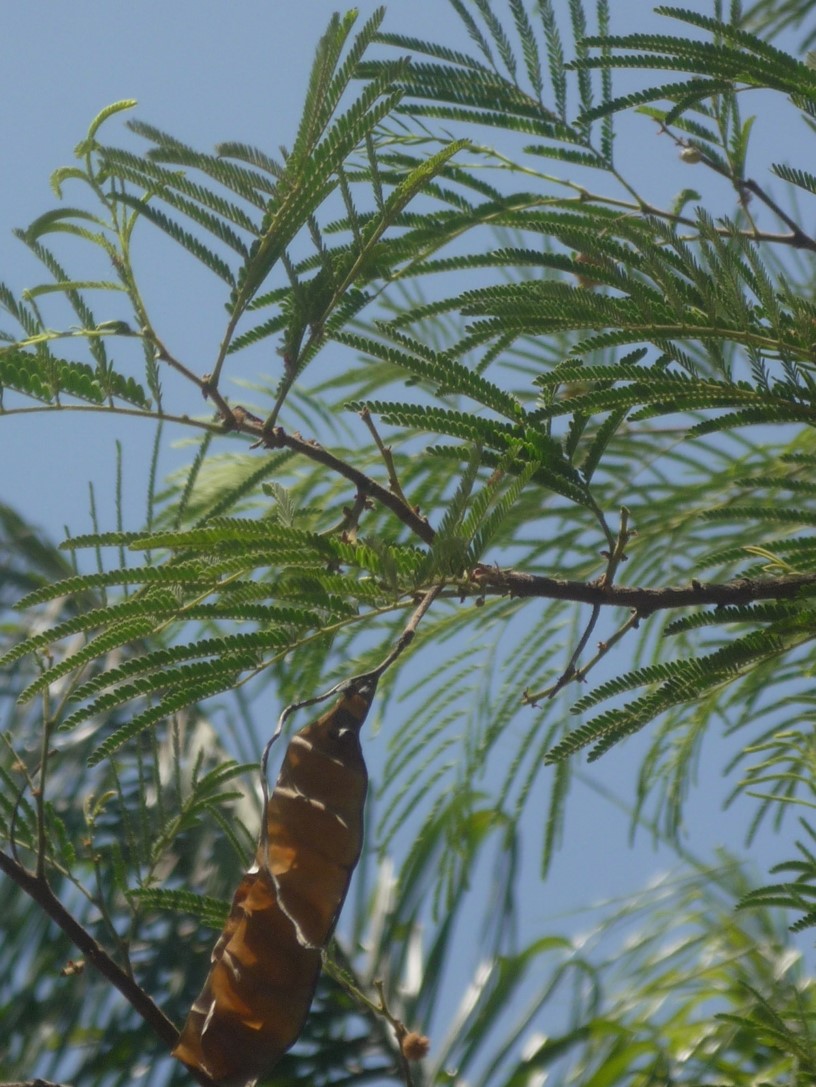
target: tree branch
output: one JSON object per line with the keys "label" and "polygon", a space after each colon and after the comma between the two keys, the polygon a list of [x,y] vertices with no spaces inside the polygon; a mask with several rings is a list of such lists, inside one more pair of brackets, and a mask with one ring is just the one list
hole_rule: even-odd
{"label": "tree branch", "polygon": [[[304,439],[300,434],[289,434],[279,426],[261,435],[261,443],[267,448],[287,448],[321,464],[354,483],[360,492],[369,496],[388,508],[408,527],[426,543],[431,543],[435,537],[435,532],[425,517],[398,495],[373,480],[360,470],[337,457],[312,439]],[[248,433],[257,432],[254,426],[243,424],[240,429]]]}
{"label": "tree branch", "polygon": [[56,897],[46,879],[35,875],[4,852],[0,850],[0,867],[66,934],[92,965],[115,986],[162,1040],[171,1048],[178,1038],[178,1031],[172,1022],[153,1001],[109,956],[85,928],[81,926]]}
{"label": "tree branch", "polygon": [[0,1082],[0,1087],[69,1087],[69,1085],[63,1084],[58,1084],[43,1079],[37,1078],[37,1079],[22,1081],[8,1081]]}
{"label": "tree branch", "polygon": [[327,467],[356,484],[359,493],[375,500],[388,509],[425,543],[431,543],[435,537],[435,532],[428,520],[406,501],[350,464],[335,456],[314,440],[304,438],[299,433],[289,434],[277,426],[270,432],[264,432],[261,420],[239,405],[232,407],[207,385],[206,396],[215,402],[221,421],[203,421],[188,416],[131,408],[112,407],[108,405],[43,405],[5,410],[0,407],[0,415],[39,413],[49,411],[105,412],[111,414],[134,416],[154,421],[159,420],[197,427],[218,434],[229,431],[246,435],[257,439],[257,444],[270,448],[287,448]]}
{"label": "tree branch", "polygon": [[390,490],[407,505],[408,504],[401,487],[390,448],[385,446],[374,423],[369,409],[364,406],[358,413],[369,431],[384,462],[388,473]]}
{"label": "tree branch", "polygon": [[641,618],[659,610],[707,605],[724,606],[745,604],[760,600],[792,599],[801,591],[816,586],[816,574],[789,575],[756,579],[743,577],[724,583],[705,583],[694,580],[687,586],[674,586],[653,589],[602,584],[598,582],[581,582],[552,578],[488,566],[477,566],[471,571],[470,578],[483,593],[499,593],[521,598],[534,597],[565,600],[593,605],[626,607],[633,608]]}
{"label": "tree branch", "polygon": [[[755,180],[738,176],[733,170],[727,169],[704,152],[698,144],[693,144],[661,123],[660,131],[669,136],[677,146],[687,150],[693,150],[700,157],[696,161],[703,163],[707,168],[729,181],[745,201],[746,192],[754,195],[772,211],[790,230],[790,235],[775,235],[762,232],[755,228],[749,231],[739,231],[740,235],[755,241],[768,241],[788,244],[798,249],[816,250],[816,240],[805,232],[794,219],[785,212]],[[728,228],[718,232],[727,234]]]}
{"label": "tree branch", "polygon": [[[33,873],[4,852],[0,850],[0,870],[6,873],[63,931],[91,964],[118,990],[170,1050],[178,1040],[178,1029],[145,991],[115,962],[90,934],[65,908],[55,895],[46,879]],[[195,1076],[203,1087],[214,1087],[211,1080],[203,1076]]]}

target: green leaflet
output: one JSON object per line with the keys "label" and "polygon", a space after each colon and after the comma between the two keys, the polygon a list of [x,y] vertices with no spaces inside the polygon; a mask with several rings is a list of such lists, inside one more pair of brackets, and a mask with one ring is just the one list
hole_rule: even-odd
{"label": "green leaflet", "polygon": [[518,420],[525,414],[518,400],[495,384],[469,369],[447,354],[435,351],[415,338],[386,327],[383,331],[384,342],[344,332],[335,338],[363,354],[371,355],[439,386],[445,395],[462,394],[512,420]]}
{"label": "green leaflet", "polygon": [[[159,706],[169,697],[176,709],[186,704],[179,701],[185,689],[200,690],[201,686],[218,685],[219,679],[225,679],[230,687],[242,672],[253,669],[259,664],[259,656],[251,649],[237,652],[225,652],[207,660],[172,668],[164,668],[160,671],[143,672],[139,677],[129,682],[120,682],[110,691],[94,699],[81,709],[73,712],[62,722],[61,729],[69,731],[86,720],[108,712],[116,707],[135,700],[150,700],[150,696],[158,695]],[[192,696],[187,704],[197,702],[200,696]],[[139,663],[143,663],[143,658],[135,658]],[[135,734],[128,732],[126,739]],[[159,692],[166,692],[164,699]]]}
{"label": "green leaflet", "polygon": [[132,716],[126,724],[118,728],[100,744],[95,749],[89,757],[88,764],[92,767],[109,758],[135,737],[158,722],[181,710],[191,706],[198,702],[233,688],[238,676],[237,671],[228,669],[223,674],[212,679],[206,679],[206,669],[204,669],[200,681],[191,683],[170,693],[156,705]]}
{"label": "green leaflet", "polygon": [[228,903],[181,889],[153,888],[138,888],[129,892],[129,897],[137,902],[140,909],[147,910],[180,912],[194,917],[202,924],[216,931],[223,929],[229,910]]}
{"label": "green leaflet", "polygon": [[767,631],[753,632],[704,657],[680,660],[629,675],[605,685],[603,698],[632,686],[653,685],[655,689],[621,708],[605,711],[588,723],[572,731],[547,754],[547,762],[557,762],[591,745],[590,760],[595,760],[616,743],[640,730],[648,723],[674,705],[701,698],[707,692],[733,680],[751,664],[781,656],[791,646],[771,628]]}

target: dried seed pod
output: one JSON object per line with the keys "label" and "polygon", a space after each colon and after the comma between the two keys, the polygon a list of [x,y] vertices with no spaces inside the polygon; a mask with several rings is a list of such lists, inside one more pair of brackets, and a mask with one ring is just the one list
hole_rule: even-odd
{"label": "dried seed pod", "polygon": [[255,861],[237,888],[227,924],[213,951],[211,972],[187,1020],[172,1054],[192,1068],[206,1074],[223,1087],[245,1087],[267,1073],[300,1035],[311,1004],[320,971],[321,953],[333,931],[362,847],[367,774],[358,736],[374,694],[377,681],[369,680],[348,688],[328,712],[296,733],[289,744],[277,782],[268,802]]}

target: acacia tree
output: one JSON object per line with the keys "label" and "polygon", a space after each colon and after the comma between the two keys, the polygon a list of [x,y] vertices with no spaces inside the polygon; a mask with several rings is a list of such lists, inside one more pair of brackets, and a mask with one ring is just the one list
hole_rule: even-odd
{"label": "acacia tree", "polygon": [[[386,747],[362,865],[301,1042],[279,1065],[280,1082],[528,1083],[544,1072],[562,1084],[814,1082],[813,989],[791,933],[815,923],[816,865],[806,816],[792,845],[785,812],[814,804],[814,741],[809,721],[815,579],[811,469],[816,466],[812,236],[806,207],[816,180],[799,162],[750,163],[748,90],[764,88],[810,132],[816,117],[814,69],[770,43],[775,32],[806,19],[808,4],[714,2],[710,15],[665,8],[667,34],[615,37],[608,3],[451,0],[464,26],[459,47],[388,35],[381,11],[358,28],[354,14],[333,18],[318,47],[296,140],[284,155],[232,142],[205,153],[143,122],[128,122],[147,150],[106,142],[127,102],[103,110],[54,184],[62,201],[17,235],[46,266],[46,282],[0,301],[16,325],[0,351],[3,414],[32,409],[137,415],[156,425],[146,524],[128,526],[122,508],[56,549],[12,511],[3,511],[4,702],[2,867],[4,1074],[93,1084],[190,1082],[190,1073],[167,1057],[252,848],[260,813],[256,762],[269,731],[255,707],[309,698],[354,675],[382,669],[375,707]],[[608,916],[588,944],[533,929],[516,884],[520,826],[547,807],[540,857],[545,878],[583,750],[595,759],[645,729],[631,816],[675,843],[686,869]],[[736,861],[711,871],[679,846],[682,807],[704,736],[725,722],[734,792],[755,797],[754,822],[778,829],[780,882],[753,888]],[[221,339],[204,367],[153,323],[133,255],[134,237],[156,228],[221,280],[226,313]],[[627,112],[660,133],[667,161],[728,184],[727,210],[687,186],[665,207],[640,190],[631,156],[616,153],[615,120]],[[159,489],[156,464],[167,432],[187,429],[199,442],[190,466]],[[426,1061],[405,1060],[405,1029],[432,1036]],[[90,300],[103,290],[122,316],[99,324]],[[267,376],[237,403],[230,382],[260,370]],[[477,967],[469,988],[460,979],[479,924]],[[634,72],[640,88],[617,97],[614,70]],[[70,320],[52,319],[55,298],[72,307]],[[64,234],[83,244],[62,264]],[[101,255],[112,279],[93,279]]]}

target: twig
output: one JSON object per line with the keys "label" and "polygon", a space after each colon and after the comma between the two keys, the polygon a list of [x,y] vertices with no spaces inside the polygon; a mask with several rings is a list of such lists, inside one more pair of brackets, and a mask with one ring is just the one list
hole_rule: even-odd
{"label": "twig", "polygon": [[432,588],[423,595],[405,628],[403,630],[394,647],[391,651],[376,668],[355,678],[352,683],[366,679],[378,679],[404,651],[414,639],[418,625],[434,601],[441,593],[442,587],[440,583]]}
{"label": "twig", "polygon": [[139,988],[125,972],[105,952],[86,929],[82,927],[57,899],[47,881],[25,868],[4,852],[0,850],[0,867],[69,937],[90,963],[118,989],[165,1043],[169,1046],[175,1045],[178,1034],[175,1026],[145,992]]}
{"label": "twig", "polygon": [[536,706],[543,698],[551,698],[571,680],[581,683],[602,658],[631,630],[637,628],[641,617],[637,612],[633,612],[626,621],[606,640],[598,644],[598,649],[594,656],[580,668],[574,668],[570,675],[565,674],[552,686],[541,691],[533,692],[524,691],[521,703]]}
{"label": "twig", "polygon": [[[287,448],[323,465],[354,483],[359,490],[388,508],[408,527],[426,543],[432,542],[436,534],[426,518],[422,516],[403,498],[377,483],[357,468],[335,456],[314,440],[304,438],[298,434],[289,434],[280,427],[276,427],[259,435],[261,444],[268,448]],[[248,433],[257,433],[258,427],[248,424],[238,428]]]}
{"label": "twig", "polygon": [[234,308],[221,342],[215,364],[210,376],[210,380],[212,388],[217,389],[220,380],[220,376],[222,368],[228,353],[230,343],[242,313],[242,308]]}
{"label": "twig", "polygon": [[625,622],[607,639],[599,644],[597,653],[581,668],[576,671],[575,678],[577,682],[582,682],[591,669],[631,630],[637,628],[641,617],[637,612],[633,612]]}
{"label": "twig", "polygon": [[596,625],[601,612],[600,604],[594,604],[589,621],[576,647],[570,657],[568,664],[554,684],[542,691],[530,694],[525,690],[522,696],[522,703],[527,704],[536,704],[540,699],[545,697],[551,699],[570,682],[579,675],[576,666]]}
{"label": "twig", "polygon": [[[524,703],[535,703],[542,697],[552,698],[571,681],[581,682],[586,674],[588,667],[578,669],[576,665],[582,654],[596,625],[601,612],[601,603],[595,603],[586,627],[566,667],[556,683],[544,691],[532,694],[524,693],[523,699]],[[598,580],[598,585],[609,589],[613,584],[615,575],[619,566],[627,558],[625,550],[631,535],[628,527],[630,512],[624,505],[621,509],[619,531],[612,550],[607,555],[607,568]]]}
{"label": "twig", "polygon": [[756,196],[780,218],[791,231],[791,244],[796,248],[816,249],[816,241],[802,230],[799,226],[770,196],[757,182],[752,179],[742,180],[738,178],[737,183],[739,187],[744,189]]}
{"label": "twig", "polygon": [[427,1051],[428,1040],[408,1029],[402,1021],[391,1012],[385,997],[383,981],[377,979],[373,981],[379,1000],[377,1004],[360,988],[355,979],[351,977],[348,964],[340,965],[324,952],[323,959],[323,967],[327,974],[378,1019],[384,1019],[394,1031],[396,1042],[397,1058],[400,1064],[406,1087],[413,1087],[413,1078],[411,1070],[409,1056],[406,1052],[405,1041],[409,1036],[414,1037],[421,1041]]}
{"label": "twig", "polygon": [[403,1042],[409,1032],[403,1023],[391,1013],[388,1007],[384,992],[384,986],[382,981],[378,979],[373,982],[379,996],[379,1011],[394,1029],[399,1049],[399,1058],[405,1081],[407,1087],[413,1087],[413,1079],[409,1062],[403,1048]]}
{"label": "twig", "polygon": [[146,327],[142,332],[143,337],[151,343],[158,359],[165,362],[187,379],[200,388],[202,387],[202,380],[192,371],[172,355],[152,329]]}
{"label": "twig", "polygon": [[408,505],[407,500],[403,492],[397,476],[392,453],[390,449],[384,445],[375,425],[368,408],[363,406],[359,414],[371,434],[373,439],[386,467],[389,479],[389,485],[392,492],[403,502]]}
{"label": "twig", "polygon": [[356,539],[356,534],[362,514],[367,507],[372,508],[371,504],[366,494],[358,490],[355,496],[352,506],[343,508],[343,516],[339,523],[326,530],[323,534],[327,537],[339,535],[349,539]]}
{"label": "twig", "polygon": [[[199,378],[195,373],[173,356],[152,329],[145,329],[143,335],[152,343],[158,359],[165,362],[199,388],[202,395],[205,399],[212,401],[220,417],[229,429],[236,429],[238,424],[235,413],[220,393],[218,389],[218,377],[220,373],[220,365],[217,373],[207,374]],[[258,424],[262,421],[257,419]]]}
{"label": "twig", "polygon": [[0,416],[39,414],[52,412],[93,413],[101,413],[147,419],[152,422],[162,421],[202,429],[215,434],[224,434],[224,425],[220,420],[194,418],[186,414],[176,414],[160,410],[122,407],[118,405],[102,404],[70,404],[42,404],[9,408],[0,407]]}
{"label": "twig", "polygon": [[632,534],[629,529],[630,510],[624,505],[620,512],[620,522],[618,534],[611,552],[608,556],[607,568],[599,580],[600,584],[605,587],[611,587],[618,569],[623,562],[627,561],[626,548]]}
{"label": "twig", "polygon": [[414,639],[419,623],[435,599],[440,595],[442,588],[441,584],[434,587],[424,594],[393,648],[375,668],[368,671],[340,681],[323,693],[292,703],[285,707],[280,716],[274,733],[264,748],[261,759],[261,778],[265,808],[267,801],[267,767],[270,750],[280,735],[287,720],[297,710],[323,702],[338,693],[361,688],[366,684],[377,680],[396,660]]}
{"label": "twig", "polygon": [[706,154],[701,147],[679,136],[669,128],[661,124],[660,129],[674,141],[675,145],[684,149],[691,149],[699,155],[698,161],[730,182],[738,192],[742,201],[746,202],[746,192],[755,196],[771,210],[790,230],[790,236],[768,235],[755,228],[750,231],[739,231],[741,235],[759,241],[783,242],[799,249],[804,248],[816,251],[816,239],[805,233],[796,221],[783,210],[755,180],[742,178],[725,168]]}

